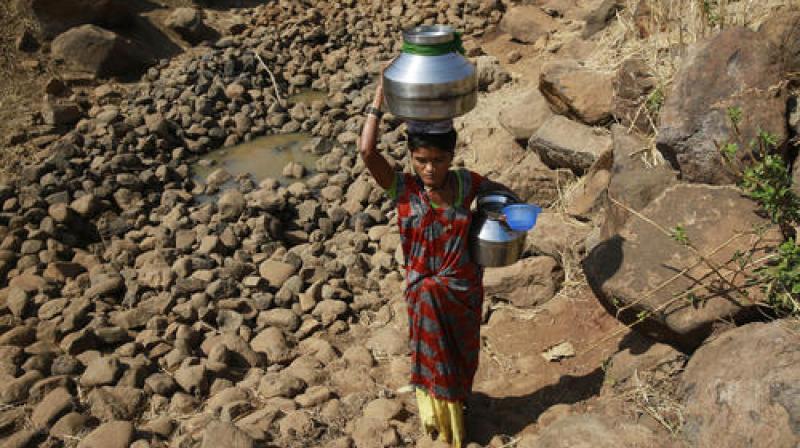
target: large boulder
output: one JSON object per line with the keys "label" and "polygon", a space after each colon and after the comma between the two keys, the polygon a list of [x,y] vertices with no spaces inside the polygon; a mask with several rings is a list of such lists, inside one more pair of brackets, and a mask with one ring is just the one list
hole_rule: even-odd
{"label": "large boulder", "polygon": [[558,199],[563,186],[575,181],[575,175],[569,169],[551,169],[542,162],[538,154],[530,151],[524,158],[510,165],[510,169],[501,171],[497,179],[518,194],[523,201],[536,204],[545,207],[552,205]]}
{"label": "large boulder", "polygon": [[137,277],[140,283],[152,289],[168,289],[175,281],[176,275],[162,253],[158,251],[152,251],[141,255],[136,259],[137,269]]}
{"label": "large boulder", "polygon": [[559,115],[554,115],[543,124],[531,138],[528,143],[529,147],[538,153],[544,163],[553,168],[566,168],[578,173],[583,173],[605,152],[612,148],[612,140],[605,130],[588,126]]}
{"label": "large boulder", "polygon": [[509,34],[514,39],[523,43],[534,43],[540,38],[546,36],[556,29],[556,23],[554,19],[547,14],[539,7],[531,5],[514,6],[508,10],[500,23],[500,30]]}
{"label": "large boulder", "polygon": [[[642,219],[630,219],[619,234],[597,245],[583,262],[584,273],[595,294],[606,309],[627,324],[632,324],[656,340],[675,344],[688,351],[696,347],[710,334],[713,324],[724,319],[746,319],[756,312],[754,302],[762,297],[760,287],[749,284],[740,272],[740,254],[752,254],[752,260],[757,260],[773,250],[783,240],[780,231],[767,220],[758,215],[758,207],[735,187],[680,184],[669,188],[640,212]],[[743,298],[730,284],[747,293],[750,299]],[[752,273],[753,265],[744,267],[744,274]],[[764,229],[761,238],[755,235],[756,229]],[[687,239],[691,247],[683,242]],[[701,253],[706,261],[700,259]]]}
{"label": "large boulder", "polygon": [[573,60],[567,60],[546,64],[542,69],[539,80],[539,87],[541,92],[550,103],[554,111],[561,114],[591,125],[604,123],[610,121],[614,97],[613,84],[614,74],[590,69]]}
{"label": "large boulder", "polygon": [[613,151],[607,151],[600,156],[576,185],[568,190],[565,196],[567,207],[565,211],[568,215],[588,221],[602,208],[603,202],[611,176],[611,170],[613,163],[614,156]]}
{"label": "large boulder", "polygon": [[682,433],[691,446],[747,447],[753,446],[794,448],[800,439],[800,348],[800,333],[797,321],[779,320],[768,323],[755,323],[730,330],[702,347],[692,356],[684,372],[679,392],[683,398],[685,422]]}
{"label": "large boulder", "polygon": [[544,211],[538,217],[535,227],[529,231],[526,237],[526,250],[537,254],[546,255],[553,258],[561,263],[583,252],[583,242],[592,230],[592,224],[579,221],[561,213],[553,211]]}
{"label": "large boulder", "polygon": [[110,29],[124,28],[132,24],[135,19],[135,13],[129,1],[121,0],[16,0],[20,3],[29,3],[31,10],[39,21],[45,36],[51,37],[61,33],[72,27],[88,24],[98,25]]}
{"label": "large boulder", "polygon": [[512,135],[500,127],[489,127],[465,126],[464,130],[458,136],[464,144],[464,150],[456,150],[456,158],[464,161],[464,167],[483,174],[502,173],[525,157],[525,149],[516,141]]}
{"label": "large boulder", "polygon": [[201,349],[206,355],[210,355],[213,349],[219,345],[224,346],[228,353],[228,357],[227,364],[230,366],[246,368],[255,367],[263,364],[264,359],[263,355],[254,351],[248,343],[238,335],[232,334],[219,334],[205,339],[201,345]]}
{"label": "large boulder", "polygon": [[565,274],[554,258],[544,256],[523,259],[509,266],[498,268],[486,269],[484,276],[484,286],[487,297],[495,297],[509,302],[518,307],[530,307],[542,304],[553,298],[560,286]]}
{"label": "large boulder", "polygon": [[140,415],[145,401],[145,395],[143,390],[131,387],[123,386],[94,388],[87,396],[87,402],[92,416],[102,421],[107,422],[115,420],[131,420]]}
{"label": "large boulder", "polygon": [[[744,150],[762,129],[775,136],[779,145],[787,138],[786,111],[787,95],[780,85],[783,75],[774,48],[766,38],[748,29],[735,27],[724,31],[709,40],[697,43],[692,47],[677,74],[660,113],[660,122],[657,143],[658,148],[673,165],[680,170],[682,179],[692,182],[715,184],[728,184],[736,182],[736,176],[724,168],[717,145],[735,141],[740,141],[739,158],[744,158],[749,151]],[[736,138],[736,132],[727,112],[732,107],[739,107],[743,113],[738,128],[741,138]]]}
{"label": "large boulder", "polygon": [[498,121],[517,141],[528,141],[541,125],[550,118],[553,114],[547,101],[538,89],[530,89],[525,93],[516,97],[506,106],[499,112]]}
{"label": "large boulder", "polygon": [[138,71],[154,61],[140,45],[112,31],[107,30],[94,25],[83,25],[69,30],[57,36],[52,43],[52,49],[53,55],[62,59],[75,68],[81,70],[86,71],[96,76],[105,77],[119,75],[129,75]]}
{"label": "large boulder", "polygon": [[611,128],[613,143],[613,159],[610,178],[604,199],[605,219],[601,232],[601,237],[606,240],[619,232],[630,215],[629,209],[636,211],[641,210],[668,187],[677,183],[677,173],[665,162],[660,163],[648,158],[649,145],[646,141],[635,134],[628,133],[626,127],[616,125]]}
{"label": "large boulder", "polygon": [[632,447],[663,447],[664,445],[652,430],[644,426],[626,422],[595,413],[573,415],[562,417],[546,427],[536,435],[527,435],[522,437],[516,446],[520,448],[609,448]]}
{"label": "large boulder", "polygon": [[592,0],[584,5],[584,14],[582,18],[585,22],[585,26],[582,33],[582,38],[587,39],[605,28],[616,16],[617,12],[624,8],[625,2],[620,0]]}

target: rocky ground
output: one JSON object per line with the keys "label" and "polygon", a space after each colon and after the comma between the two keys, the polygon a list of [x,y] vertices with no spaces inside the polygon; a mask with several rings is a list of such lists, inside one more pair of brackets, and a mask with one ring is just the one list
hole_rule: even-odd
{"label": "rocky ground", "polygon": [[[349,447],[436,446],[420,434],[408,374],[403,280],[393,205],[372,182],[353,149],[380,65],[399,51],[399,30],[419,23],[450,23],[465,32],[467,53],[480,68],[480,106],[457,122],[461,141],[456,162],[509,184],[527,200],[548,207],[528,239],[524,259],[511,267],[488,270],[480,366],[466,415],[472,447],[795,446],[800,436],[797,322],[752,323],[755,306],[730,301],[691,252],[647,222],[686,226],[696,246],[725,273],[736,250],[770,251],[783,236],[775,230],[754,243],[745,230],[766,223],[715,168],[708,142],[729,136],[717,104],[740,104],[749,112],[740,132],[770,129],[789,150],[798,131],[791,86],[800,61],[791,36],[800,15],[779,9],[758,22],[699,38],[667,82],[648,58],[629,58],[624,43],[658,34],[644,9],[651,3],[593,0],[525,3],[493,1],[413,2],[270,2],[264,5],[203,4],[203,9],[179,8],[189,2],[144,5],[73,0],[71,10],[47,0],[9,3],[6,19],[15,35],[3,48],[15,80],[38,72],[22,87],[1,96],[16,112],[5,124],[7,181],[0,186],[0,433],[4,446]],[[303,131],[315,137],[304,149],[321,156],[310,176],[297,166],[286,167],[296,181],[287,185],[214,170],[202,184],[193,180],[190,164],[208,151],[265,135]],[[406,164],[402,124],[387,114],[379,147],[399,164]],[[704,284],[703,308],[688,308],[673,297]],[[311,104],[287,102],[288,94],[311,88],[330,93]],[[655,91],[663,91],[658,108],[651,108]],[[619,54],[600,60],[612,48]]]}

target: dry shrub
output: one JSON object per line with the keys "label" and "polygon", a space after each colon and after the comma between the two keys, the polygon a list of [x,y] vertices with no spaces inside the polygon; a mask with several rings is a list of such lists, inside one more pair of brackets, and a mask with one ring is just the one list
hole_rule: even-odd
{"label": "dry shrub", "polygon": [[689,45],[731,26],[746,26],[754,30],[779,8],[791,6],[796,2],[789,0],[626,0],[624,9],[618,13],[618,19],[601,33],[598,49],[586,63],[599,68],[615,69],[626,59],[636,57],[643,60],[660,85],[668,86],[681,59]]}
{"label": "dry shrub", "polygon": [[[628,405],[628,410],[635,419],[647,414],[673,436],[678,436],[684,425],[684,407],[679,398],[677,392],[678,381],[674,378],[669,379],[655,378],[648,372],[641,373],[635,372],[627,388],[623,391],[622,396]],[[647,377],[643,380],[641,376]]]}

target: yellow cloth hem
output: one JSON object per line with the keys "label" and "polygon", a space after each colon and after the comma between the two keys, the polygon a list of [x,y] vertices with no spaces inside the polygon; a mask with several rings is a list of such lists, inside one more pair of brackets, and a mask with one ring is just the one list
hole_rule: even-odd
{"label": "yellow cloth hem", "polygon": [[436,398],[423,389],[417,387],[416,395],[420,419],[422,425],[422,429],[425,433],[430,434],[435,430],[438,434],[438,440],[448,443],[454,448],[461,448],[465,437],[465,429],[463,419],[463,404],[460,402],[454,402]]}

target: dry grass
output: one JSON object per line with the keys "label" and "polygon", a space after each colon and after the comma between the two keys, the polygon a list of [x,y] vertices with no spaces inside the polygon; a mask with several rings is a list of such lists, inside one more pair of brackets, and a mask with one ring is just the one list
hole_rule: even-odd
{"label": "dry grass", "polygon": [[[558,252],[560,265],[564,271],[564,279],[561,287],[554,297],[556,298],[564,297],[569,298],[578,297],[583,290],[588,286],[581,264],[583,256],[581,244],[577,244]],[[572,219],[567,212],[569,205],[584,187],[587,177],[584,176],[579,178],[569,181],[564,184],[557,184],[558,196],[548,210],[557,213],[568,223]]]}
{"label": "dry grass", "polygon": [[[35,35],[39,35],[40,31],[39,23],[33,18],[33,14],[30,10],[26,8],[26,2],[14,1],[1,1],[0,6],[0,39],[0,74],[6,79],[19,76],[20,66],[22,59],[20,52],[16,48],[16,39],[26,29],[30,31]],[[0,85],[0,93],[4,93],[14,87],[5,82]]]}
{"label": "dry grass", "polygon": [[17,61],[15,47],[15,43],[16,31],[22,27],[21,20],[21,16],[17,11],[16,2],[0,2],[0,29],[5,30],[0,35],[0,75],[7,77],[17,66]]}
{"label": "dry grass", "polygon": [[[681,61],[690,45],[732,26],[744,26],[755,30],[777,9],[798,4],[796,0],[626,0],[624,9],[617,14],[617,20],[600,33],[597,51],[586,61],[586,65],[601,70],[615,70],[627,59],[634,58],[642,60],[656,83],[658,94],[666,94]],[[657,133],[656,118],[657,112],[644,103],[638,113],[649,118],[651,126],[650,144],[647,152],[642,152],[642,159],[650,165],[658,165],[665,162],[654,146]]]}
{"label": "dry grass", "polygon": [[564,271],[564,280],[561,287],[554,297],[556,299],[561,297],[570,298],[580,297],[583,292],[588,288],[588,283],[585,274],[581,265],[582,255],[576,251],[574,250],[567,252],[560,252],[561,264]]}
{"label": "dry grass", "polygon": [[684,425],[684,407],[677,398],[676,389],[676,380],[659,380],[652,378],[641,379],[639,372],[634,372],[629,385],[623,394],[623,399],[632,406],[632,411],[637,414],[650,416],[673,436],[678,436]]}
{"label": "dry grass", "polygon": [[511,358],[502,354],[502,353],[494,348],[488,337],[483,336],[480,338],[481,344],[481,351],[487,355],[498,367],[499,369],[507,374],[511,374],[515,372],[514,364]]}
{"label": "dry grass", "polygon": [[669,85],[681,58],[685,55],[687,46],[731,26],[744,26],[755,29],[778,8],[793,5],[794,0],[626,0],[626,6],[609,28],[603,31],[598,49],[587,62],[588,65],[609,70],[617,68],[624,60],[633,57],[641,58],[661,85]]}
{"label": "dry grass", "polygon": [[[25,5],[30,2],[2,0],[0,4],[0,75],[3,81],[0,85],[0,183],[5,182],[18,171],[20,162],[30,158],[34,151],[32,148],[23,146],[5,147],[11,135],[16,131],[30,126],[30,113],[39,110],[45,80],[53,73],[45,56],[38,54],[26,54],[16,49],[16,39],[26,28],[37,36],[39,32],[39,25]],[[26,60],[30,61],[39,60],[41,70],[28,70],[22,65]]]}
{"label": "dry grass", "polygon": [[584,187],[586,176],[583,176],[567,180],[562,182],[560,175],[556,179],[557,197],[548,208],[550,211],[554,211],[565,215],[567,210],[575,195]]}

